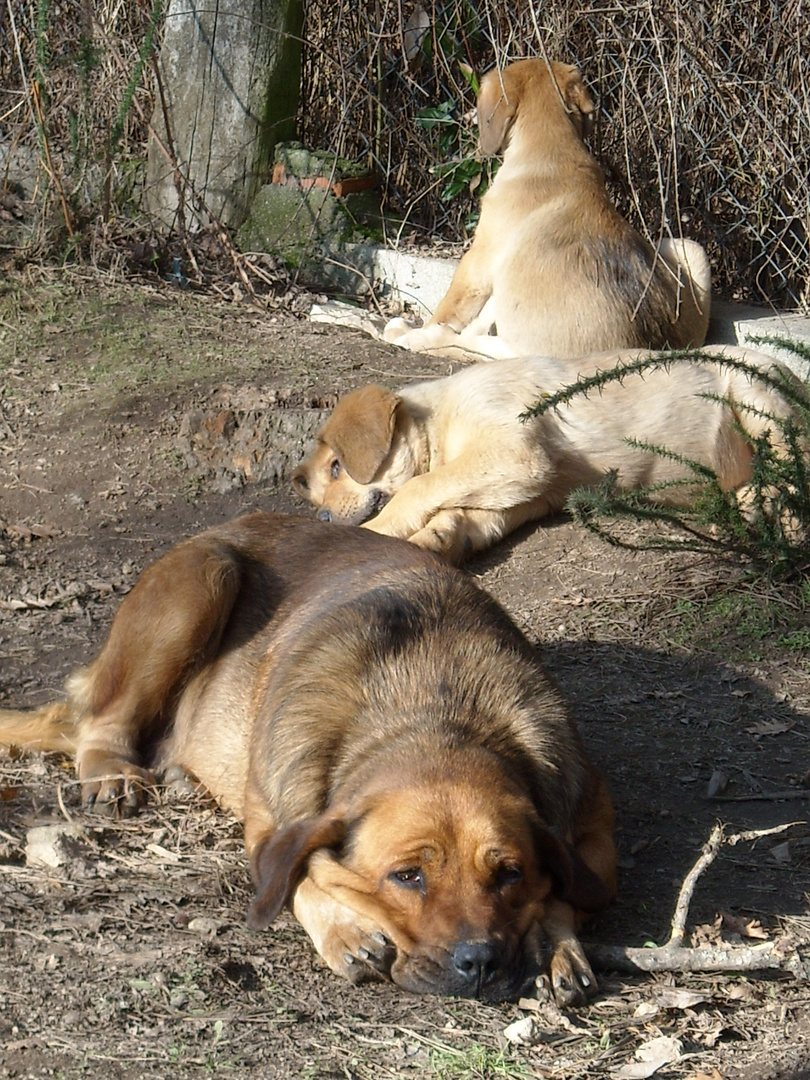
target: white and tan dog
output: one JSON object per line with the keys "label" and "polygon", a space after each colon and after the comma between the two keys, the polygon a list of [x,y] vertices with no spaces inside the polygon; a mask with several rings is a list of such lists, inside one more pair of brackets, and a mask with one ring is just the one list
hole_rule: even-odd
{"label": "white and tan dog", "polygon": [[709,318],[711,271],[704,250],[689,240],[664,240],[656,252],[617,211],[608,197],[601,168],[581,139],[593,120],[594,104],[576,67],[530,58],[485,74],[477,102],[480,148],[488,157],[503,149],[503,163],[484,199],[472,246],[460,262],[446,294],[427,325],[412,330],[403,319],[391,320],[384,332],[385,339],[412,350],[450,355],[456,350],[486,358],[539,354],[564,358],[620,347],[698,347],[705,341]]}
{"label": "white and tan dog", "polygon": [[[740,489],[751,482],[752,440],[769,428],[774,446],[780,450],[781,430],[768,416],[788,416],[790,408],[783,396],[758,379],[713,359],[704,363],[678,362],[640,374],[633,373],[525,422],[518,418],[534,403],[577,380],[648,355],[643,349],[589,355],[576,361],[517,358],[473,365],[445,378],[408,385],[396,393],[372,384],[343,397],[322,427],[315,448],[292,475],[295,489],[319,509],[319,518],[366,527],[438,552],[454,562],[488,547],[524,523],[561,510],[573,489],[598,484],[609,470],[616,470],[619,490],[635,489],[690,476],[688,469],[670,457],[628,446],[631,439],[712,468],[724,490]],[[741,347],[711,346],[704,351],[714,357],[741,360],[764,371],[775,367],[792,376],[770,357]],[[688,498],[688,489],[670,487],[661,493],[662,503]]]}

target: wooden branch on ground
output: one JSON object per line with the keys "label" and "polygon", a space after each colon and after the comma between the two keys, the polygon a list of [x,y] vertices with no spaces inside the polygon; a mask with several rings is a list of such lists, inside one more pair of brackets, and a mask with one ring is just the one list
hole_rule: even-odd
{"label": "wooden branch on ground", "polygon": [[683,944],[687,915],[696,884],[700,876],[713,861],[723,844],[733,846],[742,841],[750,841],[787,830],[801,822],[793,822],[770,829],[746,831],[725,837],[721,824],[715,826],[698,859],[686,877],[679,892],[672,921],[670,938],[664,945],[652,948],[595,945],[586,947],[587,955],[594,968],[628,974],[643,972],[718,972],[776,970],[784,971],[802,979],[808,978],[808,973],[798,953],[778,941],[747,945],[725,944],[690,947]]}

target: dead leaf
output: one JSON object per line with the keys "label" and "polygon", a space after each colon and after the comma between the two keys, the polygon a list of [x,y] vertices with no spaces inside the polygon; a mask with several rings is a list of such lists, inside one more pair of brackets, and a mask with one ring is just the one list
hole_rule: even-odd
{"label": "dead leaf", "polygon": [[632,1015],[633,1019],[643,1021],[649,1019],[659,1012],[659,1006],[651,1002],[641,1002],[635,1009]]}
{"label": "dead leaf", "polygon": [[728,774],[718,769],[713,772],[708,784],[707,791],[707,797],[711,799],[722,793],[727,789],[729,781]]}
{"label": "dead leaf", "polygon": [[725,911],[721,911],[722,918],[724,927],[743,938],[765,940],[769,939],[769,934],[761,925],[758,919],[747,919],[742,916],[735,916]]}
{"label": "dead leaf", "polygon": [[156,843],[149,843],[145,847],[160,859],[160,860],[175,864],[179,862],[181,857],[177,854]]}
{"label": "dead leaf", "polygon": [[526,1016],[514,1022],[506,1027],[503,1032],[504,1037],[508,1042],[520,1045],[532,1044],[533,1040],[533,1030],[534,1024],[531,1016]]}
{"label": "dead leaf", "polygon": [[768,854],[780,865],[788,865],[792,862],[791,853],[791,845],[790,841],[786,841],[771,848]]}
{"label": "dead leaf", "polygon": [[693,947],[710,944],[717,944],[721,939],[722,916],[718,915],[713,924],[701,924],[696,926],[691,936],[691,943]]}
{"label": "dead leaf", "polygon": [[637,1049],[635,1053],[636,1061],[611,1071],[611,1075],[619,1080],[645,1080],[664,1066],[678,1060],[682,1054],[682,1045],[679,1039],[668,1036],[661,1036],[645,1043]]}
{"label": "dead leaf", "polygon": [[764,720],[745,728],[746,732],[755,736],[774,735],[785,733],[791,730],[795,725],[795,721],[783,720]]}
{"label": "dead leaf", "polygon": [[187,925],[187,929],[210,939],[214,938],[219,931],[225,924],[222,920],[218,920],[207,916],[199,916],[190,920]]}
{"label": "dead leaf", "polygon": [[654,998],[657,1005],[661,1008],[679,1010],[690,1008],[709,1000],[709,995],[703,992],[695,991],[674,987],[662,987],[654,991]]}

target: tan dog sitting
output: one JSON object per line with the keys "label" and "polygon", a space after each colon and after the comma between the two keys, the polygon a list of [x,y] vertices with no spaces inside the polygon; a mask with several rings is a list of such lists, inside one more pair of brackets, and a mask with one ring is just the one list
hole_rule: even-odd
{"label": "tan dog sitting", "polygon": [[[561,510],[574,488],[598,484],[609,470],[616,470],[620,490],[646,487],[689,476],[688,469],[673,458],[629,446],[628,440],[663,448],[714,470],[724,490],[738,489],[751,482],[752,440],[768,429],[776,449],[782,448],[781,432],[769,417],[788,415],[789,407],[783,397],[760,381],[719,362],[680,363],[626,377],[525,423],[518,418],[534,403],[577,380],[645,355],[638,349],[565,361],[529,356],[473,365],[445,378],[408,385],[395,393],[373,385],[342,398],[322,428],[315,448],[293,474],[295,490],[319,508],[321,518],[365,527],[437,551],[454,562],[493,544],[524,523]],[[778,366],[771,357],[738,347],[711,346],[705,353],[741,360],[765,370]],[[661,502],[671,502],[688,497],[681,486],[660,491]]]}
{"label": "tan dog sitting", "polygon": [[503,164],[481,204],[480,220],[470,250],[462,257],[450,286],[429,323],[413,330],[401,319],[391,321],[384,331],[386,340],[416,351],[451,353],[456,349],[490,358],[519,355],[575,356],[620,347],[696,347],[704,342],[709,320],[711,273],[702,247],[688,240],[664,240],[657,252],[622,218],[608,197],[601,168],[581,139],[593,120],[594,104],[575,66],[530,58],[487,73],[481,83],[478,106],[480,148],[486,156],[503,150]]}

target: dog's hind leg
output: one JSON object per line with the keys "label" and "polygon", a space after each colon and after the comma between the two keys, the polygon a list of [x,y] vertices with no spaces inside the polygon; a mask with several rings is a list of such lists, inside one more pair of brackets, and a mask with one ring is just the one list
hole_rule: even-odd
{"label": "dog's hind leg", "polygon": [[711,302],[711,267],[704,249],[696,242],[686,239],[664,239],[659,246],[658,253],[674,275],[678,298],[677,326],[673,330],[671,346],[699,348],[705,340],[709,325]]}
{"label": "dog's hind leg", "polygon": [[151,773],[140,765],[144,747],[158,740],[171,725],[173,706],[188,677],[214,654],[236,598],[242,577],[238,553],[228,544],[212,534],[201,534],[174,547],[146,570],[120,606],[99,658],[71,679],[67,688],[79,719],[76,756],[84,803],[110,813],[133,813],[144,800],[145,789],[151,781]]}

